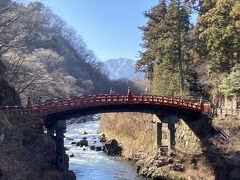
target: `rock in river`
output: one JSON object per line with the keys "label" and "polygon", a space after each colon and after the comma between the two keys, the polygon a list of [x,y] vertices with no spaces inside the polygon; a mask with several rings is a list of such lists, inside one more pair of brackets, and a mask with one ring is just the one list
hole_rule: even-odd
{"label": "rock in river", "polygon": [[90,150],[95,150],[95,146],[93,145],[91,145],[90,148]]}
{"label": "rock in river", "polygon": [[74,157],[74,154],[70,154],[69,157]]}
{"label": "rock in river", "polygon": [[118,144],[118,142],[114,139],[107,141],[104,146],[105,146],[105,150],[108,155],[113,155],[120,154],[122,149]]}
{"label": "rock in river", "polygon": [[84,146],[88,146],[88,141],[85,139],[83,139],[79,141],[76,145],[77,146],[83,147]]}
{"label": "rock in river", "polygon": [[106,139],[105,134],[103,134],[99,136],[100,142],[106,142]]}
{"label": "rock in river", "polygon": [[100,146],[96,146],[95,150],[97,151],[101,151],[102,149],[102,147]]}

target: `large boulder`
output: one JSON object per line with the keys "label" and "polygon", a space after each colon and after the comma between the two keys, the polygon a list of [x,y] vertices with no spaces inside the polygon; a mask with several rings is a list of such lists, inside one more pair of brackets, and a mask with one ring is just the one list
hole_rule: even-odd
{"label": "large boulder", "polygon": [[114,155],[121,154],[122,149],[118,144],[118,142],[114,139],[107,141],[104,146],[105,148],[105,152],[109,155]]}
{"label": "large boulder", "polygon": [[88,141],[85,139],[83,139],[79,141],[76,145],[77,146],[83,147],[84,146],[88,146]]}

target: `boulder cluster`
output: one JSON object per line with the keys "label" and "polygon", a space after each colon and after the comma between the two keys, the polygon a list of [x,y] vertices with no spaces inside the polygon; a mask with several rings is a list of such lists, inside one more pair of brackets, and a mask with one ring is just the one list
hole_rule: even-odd
{"label": "boulder cluster", "polygon": [[[93,142],[94,144],[90,145],[86,137],[83,137],[79,142],[73,141],[70,143],[73,145],[78,146],[84,148],[82,149],[83,151],[87,150],[87,146],[90,150],[99,151],[103,151],[107,153],[109,155],[121,155],[122,149],[119,145],[117,141],[118,140],[112,139],[107,141],[105,134],[102,134],[98,137],[99,141],[100,142],[104,144],[102,145],[94,145],[97,141],[96,140]],[[65,139],[70,140],[74,140],[75,139],[69,138],[68,137]],[[70,154],[69,157],[74,157],[74,154]],[[88,133],[84,131],[83,134],[85,135]],[[69,149],[65,147],[66,150],[70,150]]]}

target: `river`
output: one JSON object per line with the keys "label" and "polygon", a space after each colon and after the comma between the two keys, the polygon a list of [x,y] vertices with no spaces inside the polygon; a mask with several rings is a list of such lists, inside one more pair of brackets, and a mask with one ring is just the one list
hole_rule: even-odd
{"label": "river", "polygon": [[[102,143],[99,142],[98,137],[100,132],[99,123],[98,119],[93,121],[89,121],[84,123],[72,124],[67,126],[67,131],[65,134],[65,147],[69,149],[67,152],[68,155],[74,154],[74,157],[70,157],[69,164],[69,169],[75,172],[77,176],[77,180],[143,180],[143,178],[137,176],[136,170],[131,162],[123,161],[120,157],[108,156],[103,152],[96,151],[94,150],[90,150],[89,147],[84,148],[70,144],[73,142],[78,142],[84,137],[86,137],[90,145],[102,146]],[[84,134],[85,131],[88,134]]]}

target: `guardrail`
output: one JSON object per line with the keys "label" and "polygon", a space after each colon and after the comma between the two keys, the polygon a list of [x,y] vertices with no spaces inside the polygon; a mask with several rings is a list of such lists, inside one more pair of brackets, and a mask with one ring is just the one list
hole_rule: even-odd
{"label": "guardrail", "polygon": [[221,115],[233,115],[240,116],[240,109],[236,109],[230,108],[232,109],[222,108],[214,108],[212,109],[212,113],[214,116]]}
{"label": "guardrail", "polygon": [[201,103],[195,103],[177,98],[165,97],[161,96],[143,95],[132,95],[131,93],[127,95],[111,94],[104,94],[87,96],[83,96],[67,98],[53,101],[43,102],[40,101],[38,104],[23,106],[0,107],[0,111],[3,111],[14,115],[36,115],[40,116],[42,115],[46,115],[55,111],[59,111],[68,109],[76,107],[80,108],[87,107],[103,105],[126,104],[141,104],[158,105],[162,105],[181,108],[195,111],[200,112],[208,111],[209,107],[208,105]]}
{"label": "guardrail", "polygon": [[0,107],[0,112],[4,112],[11,115],[37,115],[39,114],[39,106],[38,106],[35,105],[30,107],[26,106],[8,106]]}
{"label": "guardrail", "polygon": [[48,102],[43,103],[43,112],[46,111],[58,109],[63,107],[80,106],[85,106],[83,107],[89,106],[109,104],[142,104],[163,105],[168,105],[170,106],[182,108],[189,109],[201,112],[205,111],[204,110],[204,105],[201,103],[194,103],[190,101],[186,101],[181,99],[165,97],[160,96],[140,95],[125,96],[123,95],[94,95],[92,96],[85,96],[69,98],[58,101]]}

